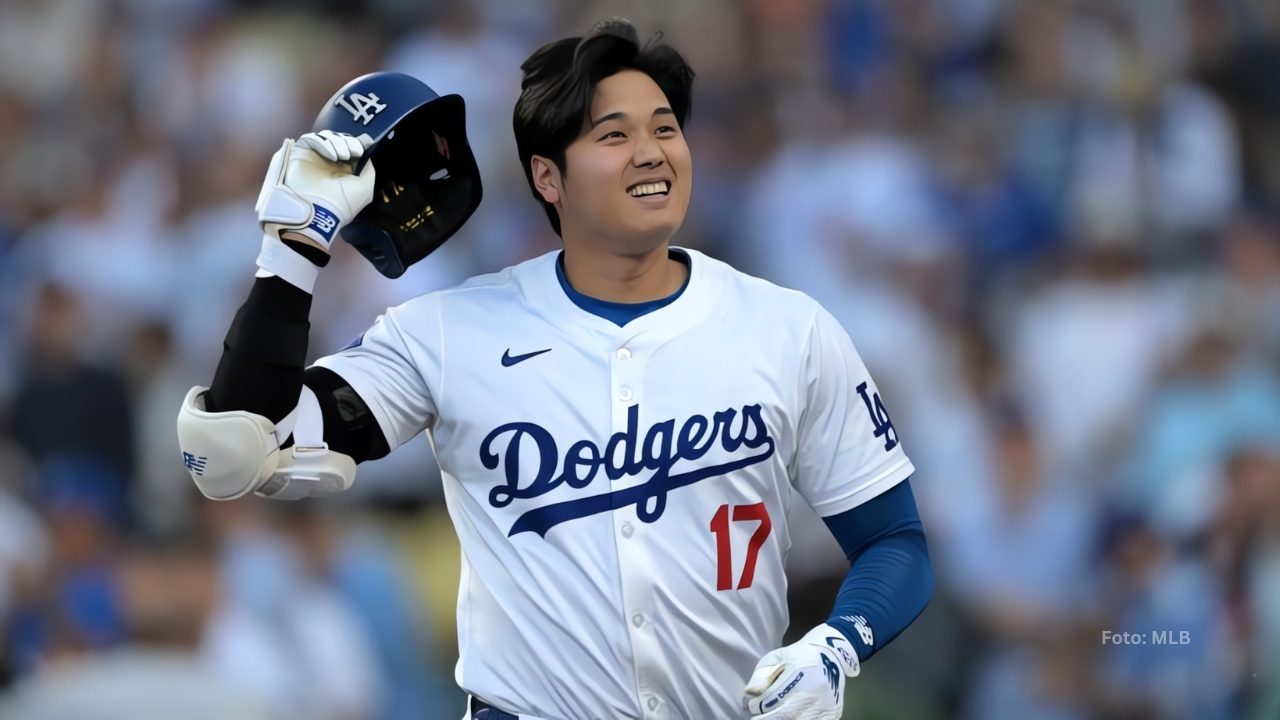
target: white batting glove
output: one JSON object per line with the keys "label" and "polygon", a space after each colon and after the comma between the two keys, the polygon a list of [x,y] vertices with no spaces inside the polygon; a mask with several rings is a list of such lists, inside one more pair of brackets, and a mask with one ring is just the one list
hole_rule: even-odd
{"label": "white batting glove", "polygon": [[753,720],[839,720],[843,712],[843,700],[846,677],[855,677],[860,671],[859,661],[853,647],[839,630],[825,623],[811,630],[796,643],[771,651],[761,658],[745,689],[745,705]]}
{"label": "white batting glove", "polygon": [[372,200],[375,177],[373,163],[367,161],[359,174],[354,174],[354,165],[373,142],[369,135],[352,136],[324,130],[302,136],[296,141],[287,138],[273,156],[255,206],[264,237],[258,265],[264,273],[278,276],[309,292],[318,274],[318,266],[281,242],[282,237],[314,247],[327,255],[338,231],[349,222]]}

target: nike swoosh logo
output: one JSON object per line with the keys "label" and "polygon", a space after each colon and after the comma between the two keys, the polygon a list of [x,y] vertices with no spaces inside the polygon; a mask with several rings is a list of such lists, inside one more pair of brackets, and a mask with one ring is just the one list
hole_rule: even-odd
{"label": "nike swoosh logo", "polygon": [[510,355],[510,351],[508,348],[504,353],[501,362],[504,367],[510,367],[524,361],[547,352],[550,352],[550,348],[541,350],[514,356]]}

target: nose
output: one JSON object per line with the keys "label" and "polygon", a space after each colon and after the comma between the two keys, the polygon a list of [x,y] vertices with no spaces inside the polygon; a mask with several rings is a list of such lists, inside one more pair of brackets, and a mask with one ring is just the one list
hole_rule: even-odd
{"label": "nose", "polygon": [[652,138],[646,135],[642,135],[636,146],[632,161],[634,166],[640,168],[657,168],[665,163],[665,157],[658,143]]}

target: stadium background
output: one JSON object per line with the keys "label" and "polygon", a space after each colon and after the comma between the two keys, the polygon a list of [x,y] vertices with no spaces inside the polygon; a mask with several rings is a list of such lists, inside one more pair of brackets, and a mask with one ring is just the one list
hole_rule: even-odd
{"label": "stadium background", "polygon": [[[1,718],[63,718],[51,707],[85,700],[94,718],[207,717],[385,720],[458,717],[462,698],[451,682],[458,552],[424,437],[361,471],[357,489],[339,500],[291,505],[200,502],[178,459],[173,419],[185,388],[210,381],[224,332],[250,281],[258,237],[252,206],[268,158],[282,137],[301,133],[332,90],[362,72],[394,68],[464,95],[487,194],[476,217],[447,247],[394,283],[381,278],[345,245],[318,284],[311,355],[339,348],[387,305],[557,247],[518,169],[509,122],[522,59],[536,46],[617,13],[667,35],[698,71],[690,127],[698,188],[679,242],[818,297],[847,326],[879,384],[910,455],[939,585],[926,614],[849,685],[850,718],[1280,718],[1280,5],[1264,0],[952,0],[444,1],[8,0],[0,4],[0,699]],[[820,622],[846,565],[818,521],[799,517],[791,578],[795,629]],[[1177,646],[1103,644],[1101,631],[1170,630]]]}

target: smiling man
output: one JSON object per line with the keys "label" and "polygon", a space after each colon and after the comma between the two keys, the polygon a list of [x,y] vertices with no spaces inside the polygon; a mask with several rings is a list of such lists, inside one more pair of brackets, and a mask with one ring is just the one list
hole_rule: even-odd
{"label": "smiling man", "polygon": [[[213,388],[188,394],[178,425],[193,477],[207,497],[319,495],[349,486],[356,462],[380,457],[422,431],[429,434],[443,473],[445,497],[465,555],[458,605],[458,684],[471,695],[468,716],[477,720],[609,718],[839,718],[846,679],[921,613],[933,590],[930,563],[908,480],[913,471],[880,396],[845,331],[812,298],[744,274],[699,252],[670,245],[688,211],[694,169],[683,129],[689,115],[693,74],[678,52],[659,41],[641,45],[631,25],[616,20],[541,48],[527,60],[513,120],[520,162],[564,249],[390,309],[353,345],[303,370],[312,274],[290,280],[271,269],[304,221],[288,227],[259,212],[267,237],[258,280],[229,335]],[[787,510],[798,497],[821,514],[852,562],[829,619],[785,647]],[[318,206],[315,214],[346,225],[367,201],[372,172],[351,165],[369,145],[364,139],[331,134],[304,136],[287,172],[269,174],[263,198],[284,187]],[[289,461],[262,465],[261,458],[293,447]]]}

